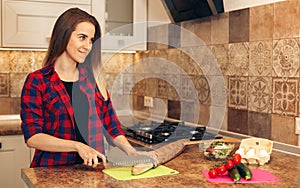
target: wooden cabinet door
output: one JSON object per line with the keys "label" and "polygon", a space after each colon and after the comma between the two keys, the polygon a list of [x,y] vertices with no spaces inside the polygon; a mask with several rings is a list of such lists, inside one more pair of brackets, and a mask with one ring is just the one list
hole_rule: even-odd
{"label": "wooden cabinet door", "polygon": [[[101,45],[103,51],[123,51],[142,50],[146,50],[147,44],[147,0],[125,0],[127,1],[119,0],[92,0],[92,14],[96,17],[100,24],[102,32]],[[121,18],[124,13],[124,19]],[[128,15],[132,14],[132,18]],[[127,10],[132,12],[126,12],[126,10]],[[122,8],[126,6],[126,9]],[[111,30],[111,28],[115,28]]]}
{"label": "wooden cabinet door", "polygon": [[69,8],[74,7],[78,7],[90,13],[91,6],[82,4],[81,5],[71,4],[56,3],[38,2],[29,1],[7,0],[2,0],[2,15],[3,15],[2,19],[3,23],[2,24],[3,30],[2,43],[3,47],[18,47],[41,48],[47,48],[49,40],[51,35],[52,29],[57,18],[60,14]]}
{"label": "wooden cabinet door", "polygon": [[0,187],[15,188],[19,188],[26,187],[25,184],[21,178],[21,168],[28,168],[30,164],[30,149],[25,145],[23,135],[14,135],[12,136],[0,136],[0,141],[1,145],[0,152]]}

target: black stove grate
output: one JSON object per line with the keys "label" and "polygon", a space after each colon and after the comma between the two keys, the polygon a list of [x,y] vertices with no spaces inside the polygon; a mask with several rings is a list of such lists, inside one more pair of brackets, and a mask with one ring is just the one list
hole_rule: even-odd
{"label": "black stove grate", "polygon": [[215,135],[206,132],[206,126],[189,126],[182,122],[177,122],[165,120],[162,122],[158,122],[152,121],[146,125],[143,121],[137,123],[130,127],[122,127],[126,135],[141,141],[145,143],[151,144],[155,144],[168,141],[175,141],[181,139],[199,140],[208,139],[214,139]]}

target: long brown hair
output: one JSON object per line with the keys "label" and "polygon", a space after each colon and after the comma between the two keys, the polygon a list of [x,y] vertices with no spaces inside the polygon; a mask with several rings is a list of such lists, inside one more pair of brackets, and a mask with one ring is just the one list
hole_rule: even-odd
{"label": "long brown hair", "polygon": [[95,27],[95,32],[92,49],[85,61],[89,63],[91,68],[96,65],[98,66],[101,62],[101,41],[100,43],[101,31],[100,26],[98,22],[95,17],[82,10],[78,8],[70,8],[60,15],[57,20],[54,26],[49,44],[48,50],[44,60],[44,66],[48,66],[54,62],[65,50],[69,41],[71,34],[76,28],[77,25],[82,22],[88,22],[92,23]]}

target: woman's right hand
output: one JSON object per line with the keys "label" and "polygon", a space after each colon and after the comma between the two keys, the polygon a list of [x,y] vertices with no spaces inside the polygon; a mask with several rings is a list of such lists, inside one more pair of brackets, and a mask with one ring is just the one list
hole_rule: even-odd
{"label": "woman's right hand", "polygon": [[84,165],[91,166],[95,168],[96,167],[99,165],[98,157],[101,158],[103,163],[104,167],[106,167],[106,157],[101,153],[89,146],[79,142],[78,143],[76,146],[77,151],[80,156],[84,161]]}

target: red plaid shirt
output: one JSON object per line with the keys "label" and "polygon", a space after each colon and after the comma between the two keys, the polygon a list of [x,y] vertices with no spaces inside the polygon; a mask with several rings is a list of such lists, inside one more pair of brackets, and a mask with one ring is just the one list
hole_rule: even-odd
{"label": "red plaid shirt", "polygon": [[[21,127],[26,141],[32,136],[38,133],[45,133],[60,138],[70,140],[76,140],[73,110],[69,96],[65,88],[58,75],[54,70],[54,66],[52,65],[29,74],[26,79],[22,90],[21,101],[21,111],[20,113],[22,121]],[[95,82],[90,78],[86,69],[79,65],[79,86],[81,91],[86,94],[89,105],[88,132],[88,143],[90,146],[103,153],[104,152],[103,145],[103,131],[107,131],[109,135],[113,138],[119,135],[124,135],[117,117],[112,105],[109,95],[108,96],[108,100],[105,101],[103,97],[95,85]],[[36,149],[33,160],[30,166],[32,167],[43,166],[48,166],[74,164],[76,159],[77,152],[49,152]]]}

